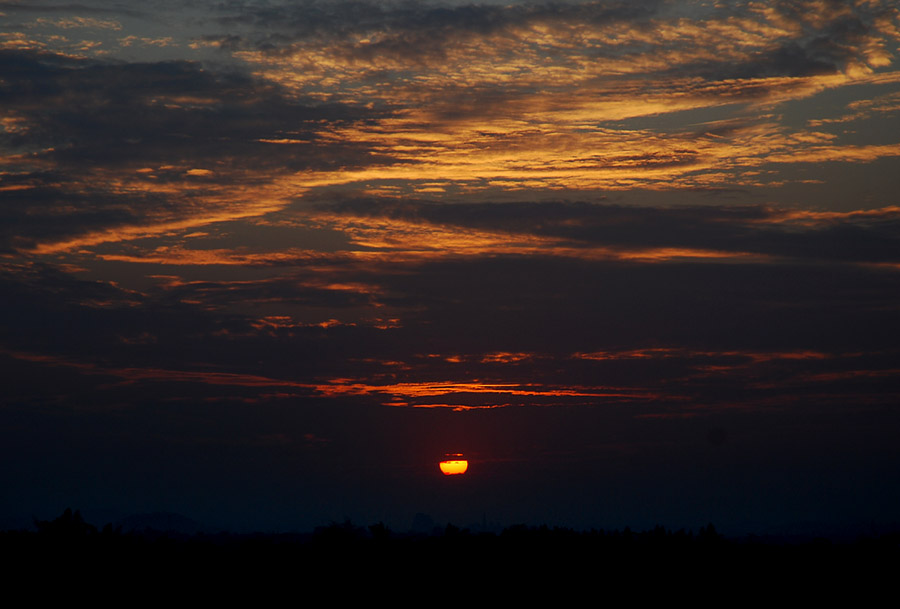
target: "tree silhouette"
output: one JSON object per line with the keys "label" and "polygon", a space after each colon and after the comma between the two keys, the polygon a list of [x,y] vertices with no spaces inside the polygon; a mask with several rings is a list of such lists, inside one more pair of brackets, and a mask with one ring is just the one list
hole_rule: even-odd
{"label": "tree silhouette", "polygon": [[67,508],[64,512],[54,520],[50,521],[42,521],[35,519],[34,521],[39,533],[44,535],[66,539],[81,539],[98,533],[97,528],[85,521],[78,510],[73,512],[71,508]]}

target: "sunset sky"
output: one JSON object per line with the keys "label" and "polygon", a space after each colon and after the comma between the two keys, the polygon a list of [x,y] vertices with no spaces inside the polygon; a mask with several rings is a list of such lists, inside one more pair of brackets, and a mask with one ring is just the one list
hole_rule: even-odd
{"label": "sunset sky", "polygon": [[[440,522],[546,523],[577,527],[715,526],[739,534],[783,526],[885,526],[900,522],[900,14],[896,0],[628,0],[523,2],[260,0],[29,0],[0,3],[0,465],[0,524],[56,516],[67,506],[111,514],[168,511],[231,528],[298,529],[348,519],[406,530],[420,511]],[[446,452],[468,456],[467,474],[444,478],[436,465]]]}

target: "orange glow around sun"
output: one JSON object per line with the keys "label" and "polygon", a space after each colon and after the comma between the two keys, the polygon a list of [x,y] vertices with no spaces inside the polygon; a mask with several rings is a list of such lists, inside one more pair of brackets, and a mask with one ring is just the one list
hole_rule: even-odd
{"label": "orange glow around sun", "polygon": [[461,458],[463,454],[446,454],[444,460],[441,461],[439,465],[441,472],[445,475],[458,475],[465,474],[468,468],[468,461]]}

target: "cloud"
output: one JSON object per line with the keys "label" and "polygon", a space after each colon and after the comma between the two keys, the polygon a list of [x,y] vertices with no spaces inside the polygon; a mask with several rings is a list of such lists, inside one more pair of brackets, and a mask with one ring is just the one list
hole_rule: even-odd
{"label": "cloud", "polygon": [[45,18],[38,18],[35,23],[45,26],[51,26],[63,29],[86,28],[121,30],[122,26],[118,21],[112,20],[103,20],[95,18],[85,17],[73,17],[71,18],[64,18],[53,20]]}
{"label": "cloud", "polygon": [[[584,2],[580,3],[514,4],[507,6],[427,6],[356,4],[351,12],[336,4],[309,3],[256,10],[246,6],[241,15],[255,16],[259,26],[278,33],[243,41],[243,57],[263,64],[304,66],[303,73],[293,74],[294,84],[313,83],[326,68],[332,77],[321,80],[325,90],[347,87],[350,95],[368,77],[390,73],[401,90],[417,80],[442,90],[464,82],[470,88],[489,83],[506,87],[556,89],[565,82],[591,87],[599,77],[654,75],[656,80],[691,75],[713,80],[775,76],[810,76],[883,64],[891,55],[883,50],[885,8],[875,4],[832,10],[813,2],[780,3],[763,10],[758,3],[732,3],[728,7],[686,3],[678,7],[663,3]],[[807,16],[814,11],[821,17],[811,21]],[[285,72],[283,82],[292,82]]]}
{"label": "cloud", "polygon": [[[511,252],[612,259],[654,258],[653,252],[706,252],[711,260],[726,254],[751,254],[773,258],[854,263],[897,263],[900,210],[894,207],[858,212],[807,213],[756,205],[735,206],[645,207],[579,202],[472,203],[379,199],[352,199],[318,206],[309,216],[331,225],[342,227],[361,245],[399,251],[427,242],[427,249],[440,250],[451,256]],[[381,241],[375,242],[370,235],[377,235]],[[674,257],[660,255],[659,260]]]}
{"label": "cloud", "polygon": [[90,4],[78,3],[68,3],[68,4],[49,2],[34,2],[24,3],[18,2],[2,1],[0,4],[0,10],[22,12],[51,13],[67,12],[88,13],[131,13],[127,9],[92,6]]}
{"label": "cloud", "polygon": [[[3,55],[4,96],[8,101],[7,112],[24,122],[25,133],[11,144],[45,142],[48,148],[36,158],[72,166],[102,163],[107,169],[118,166],[175,165],[193,160],[224,161],[239,155],[244,163],[266,163],[264,151],[272,149],[258,140],[279,137],[289,122],[295,133],[310,137],[317,122],[346,120],[348,116],[339,106],[317,107],[280,99],[276,91],[236,74],[214,74],[191,62],[168,62],[148,64],[108,64],[89,62],[68,62],[56,56],[10,53]],[[290,166],[292,157],[287,150],[279,150],[279,164]],[[310,150],[306,162],[294,156],[294,167],[306,166],[314,161]]]}
{"label": "cloud", "polygon": [[[365,119],[366,112],[350,112],[338,105],[305,104],[284,99],[271,87],[233,73],[212,73],[192,62],[117,64],[74,59],[55,54],[5,51],[0,52],[0,94],[4,99],[4,131],[0,134],[7,170],[0,178],[6,218],[1,244],[6,250],[39,248],[43,251],[138,237],[180,226],[202,225],[212,221],[260,214],[280,207],[286,194],[272,184],[301,170],[323,171],[372,161],[368,145],[323,141],[318,134],[325,125]],[[288,135],[289,145],[275,144]]]}
{"label": "cloud", "polygon": [[129,291],[106,282],[77,280],[71,274],[45,267],[10,268],[3,277],[3,316],[18,322],[4,327],[2,341],[10,357],[47,369],[48,378],[60,378],[59,392],[68,386],[92,387],[96,400],[122,400],[129,385],[140,384],[145,396],[188,399],[236,397],[255,399],[283,390],[291,400],[322,399],[415,406],[465,407],[641,403],[651,412],[708,405],[757,406],[785,399],[784,386],[799,400],[829,392],[831,402],[850,395],[883,402],[895,394],[898,274],[875,268],[849,265],[670,262],[664,265],[641,262],[598,261],[533,255],[359,263],[348,261],[283,272],[277,279],[188,281],[174,277],[145,292]]}
{"label": "cloud", "polygon": [[[896,15],[883,3],[735,3],[719,7],[690,3],[558,3],[467,6],[313,3],[220,6],[221,36],[204,31],[197,43],[220,41],[220,63],[98,61],[31,49],[0,53],[3,105],[2,251],[22,263],[4,278],[19,301],[5,306],[24,326],[4,329],[9,348],[117,370],[148,370],[141,383],[185,384],[187,378],[277,378],[326,396],[325,387],[343,387],[345,399],[414,401],[411,394],[421,388],[494,386],[491,400],[525,404],[526,390],[546,401],[563,386],[583,388],[577,400],[601,399],[602,388],[648,387],[655,399],[733,400],[768,373],[771,361],[798,363],[798,383],[891,377],[889,336],[896,331],[893,311],[900,217],[887,196],[867,210],[835,211],[805,200],[806,211],[753,198],[771,184],[804,184],[803,164],[859,164],[899,156],[896,143],[857,142],[834,123],[791,122],[782,113],[818,94],[850,86],[880,95],[846,108],[860,121],[894,115],[892,34]],[[673,190],[729,193],[710,204],[656,205],[642,198]],[[488,404],[454,388],[428,403],[471,406]],[[79,272],[101,277],[112,268],[130,269],[113,282],[78,281]],[[555,191],[602,203],[546,200]],[[879,354],[864,363],[846,354],[867,350]],[[249,17],[250,26],[231,30],[235,16]],[[656,348],[671,356],[627,357]],[[793,360],[789,354],[810,352],[826,356]],[[631,205],[619,204],[619,193],[635,193]],[[73,265],[53,272],[37,262]],[[619,354],[598,359],[575,354]],[[690,392],[671,389],[682,380]]]}
{"label": "cloud", "polygon": [[[2,248],[50,253],[133,240],[276,212],[307,192],[350,191],[374,195],[465,196],[482,192],[520,192],[753,189],[803,182],[801,164],[857,164],[900,157],[896,143],[860,144],[825,121],[791,128],[772,109],[849,84],[891,88],[898,80],[884,42],[896,17],[876,2],[841,7],[783,2],[764,9],[753,3],[719,7],[597,2],[466,6],[358,4],[353,14],[333,3],[230,5],[268,33],[256,39],[251,28],[228,33],[224,51],[247,64],[213,68],[190,60],[144,63],[90,60],[35,50],[5,51],[0,58],[4,112],[0,147],[9,170],[2,177],[3,198],[13,198]],[[355,242],[380,248],[377,231],[356,227]],[[474,250],[495,238],[481,233],[482,245],[468,238]],[[517,243],[520,252],[536,243]],[[893,112],[888,104],[877,115]]]}
{"label": "cloud", "polygon": [[[452,185],[469,192],[499,185],[506,189],[561,189],[700,188],[761,186],[766,182],[749,167],[824,161],[857,163],[898,154],[895,148],[848,148],[842,140],[815,146],[813,139],[834,134],[791,129],[770,114],[774,108],[843,87],[895,81],[890,24],[897,16],[879,2],[836,6],[814,2],[734,3],[727,5],[589,2],[471,6],[427,6],[356,4],[354,11],[342,11],[339,4],[307,3],[296,6],[240,7],[268,28],[262,37],[226,35],[227,51],[250,65],[258,75],[297,95],[367,107],[373,105],[393,109],[389,117],[337,127],[331,134],[335,141],[368,143],[392,161],[388,166],[377,163],[322,179],[334,185],[353,184],[375,193],[403,181],[409,194]],[[743,126],[724,138],[698,137],[696,118],[699,111],[729,114]],[[631,129],[622,122],[664,116],[665,129]],[[435,175],[443,177],[444,184],[433,185]],[[430,184],[416,184],[430,175]]]}
{"label": "cloud", "polygon": [[87,232],[138,223],[141,215],[139,211],[131,210],[143,203],[150,205],[165,205],[162,201],[149,197],[130,197],[126,200],[99,190],[75,192],[56,186],[33,185],[33,182],[49,178],[48,174],[29,175],[24,189],[8,191],[3,196],[4,203],[0,216],[3,220],[0,230],[0,251],[12,252],[35,248],[41,242],[52,242],[65,241]]}

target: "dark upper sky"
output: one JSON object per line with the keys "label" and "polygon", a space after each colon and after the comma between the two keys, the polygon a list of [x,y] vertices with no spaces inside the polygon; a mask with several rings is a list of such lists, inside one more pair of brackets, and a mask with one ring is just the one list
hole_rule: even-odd
{"label": "dark upper sky", "polygon": [[[561,524],[580,527],[715,525],[738,534],[790,523],[887,526],[900,520],[900,15],[894,0],[498,2],[148,1],[0,2],[0,354],[4,387],[0,415],[0,518],[54,517],[66,506],[127,512],[165,510],[232,527],[300,528],[348,518],[406,529],[418,511],[439,521]],[[446,452],[464,452],[471,462],[465,477],[442,478],[435,463]]]}

